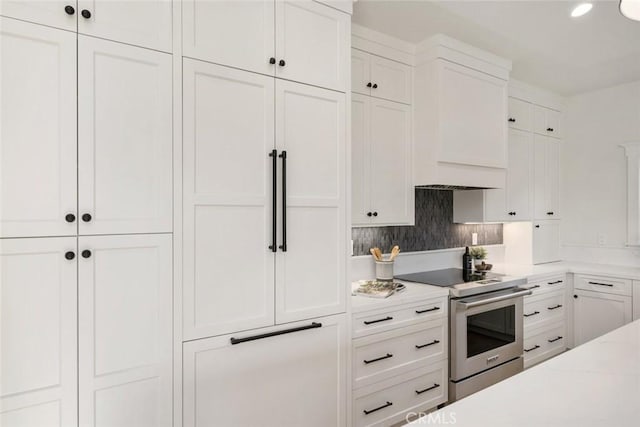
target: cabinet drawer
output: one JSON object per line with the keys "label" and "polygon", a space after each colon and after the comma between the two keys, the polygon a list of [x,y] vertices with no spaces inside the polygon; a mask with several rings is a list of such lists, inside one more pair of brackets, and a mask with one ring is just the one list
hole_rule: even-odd
{"label": "cabinet drawer", "polygon": [[564,323],[559,323],[554,326],[535,333],[529,337],[525,336],[524,343],[524,363],[526,368],[549,358],[562,352],[566,349],[566,331]]}
{"label": "cabinet drawer", "polygon": [[574,277],[574,288],[577,289],[590,290],[598,292],[631,296],[632,294],[632,281],[627,279],[612,278],[603,276],[585,275],[576,274]]}
{"label": "cabinet drawer", "polygon": [[437,318],[446,317],[448,308],[445,297],[407,305],[394,307],[382,310],[377,310],[355,314],[353,318],[353,337],[355,338],[410,325]]}
{"label": "cabinet drawer", "polygon": [[395,376],[400,373],[446,358],[448,349],[445,319],[441,318],[432,321],[369,336],[353,340],[353,362],[354,388],[366,385]]}
{"label": "cabinet drawer", "polygon": [[390,425],[396,422],[404,420],[407,412],[430,409],[447,400],[447,361],[441,361],[430,366],[412,371],[374,386],[364,388],[354,392],[353,413],[353,425],[358,427],[365,426],[375,426]]}
{"label": "cabinet drawer", "polygon": [[556,275],[533,281],[528,282],[526,285],[522,285],[521,287],[526,288],[532,290],[534,296],[539,293],[550,289],[554,289],[565,288],[566,280],[566,274],[561,275]]}
{"label": "cabinet drawer", "polygon": [[564,290],[542,293],[533,296],[526,297],[524,301],[523,316],[523,327],[529,329],[537,327],[556,321],[564,321],[565,315],[565,295]]}

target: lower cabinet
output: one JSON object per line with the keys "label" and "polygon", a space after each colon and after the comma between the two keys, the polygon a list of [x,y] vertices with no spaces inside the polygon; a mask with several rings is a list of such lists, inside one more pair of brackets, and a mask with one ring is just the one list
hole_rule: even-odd
{"label": "lower cabinet", "polygon": [[346,344],[347,330],[345,314],[317,319],[187,342],[183,344],[183,411],[184,427],[227,426],[319,426],[346,426]]}
{"label": "lower cabinet", "polygon": [[556,323],[549,326],[532,330],[525,334],[524,345],[524,365],[525,369],[550,358],[565,351],[567,347],[566,328],[564,323]]}

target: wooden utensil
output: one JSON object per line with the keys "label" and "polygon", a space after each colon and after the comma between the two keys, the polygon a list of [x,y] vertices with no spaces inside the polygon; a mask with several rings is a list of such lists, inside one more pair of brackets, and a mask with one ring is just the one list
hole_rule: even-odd
{"label": "wooden utensil", "polygon": [[381,251],[380,248],[376,247],[373,248],[376,254],[376,257],[378,261],[383,261],[383,256]]}
{"label": "wooden utensil", "polygon": [[393,261],[398,255],[400,253],[400,249],[398,245],[396,245],[392,248],[391,253],[389,260],[389,261]]}
{"label": "wooden utensil", "polygon": [[382,260],[378,257],[376,250],[375,252],[375,249],[377,248],[370,248],[370,252],[375,260],[378,261]]}

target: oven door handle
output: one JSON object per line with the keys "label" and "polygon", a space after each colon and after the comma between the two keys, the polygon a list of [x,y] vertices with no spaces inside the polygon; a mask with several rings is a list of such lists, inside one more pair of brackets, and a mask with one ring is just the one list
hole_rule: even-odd
{"label": "oven door handle", "polygon": [[524,289],[524,290],[507,294],[502,295],[488,298],[476,301],[465,303],[467,302],[457,301],[455,302],[465,309],[468,309],[474,307],[493,303],[506,300],[527,296],[532,294],[532,291],[529,289]]}

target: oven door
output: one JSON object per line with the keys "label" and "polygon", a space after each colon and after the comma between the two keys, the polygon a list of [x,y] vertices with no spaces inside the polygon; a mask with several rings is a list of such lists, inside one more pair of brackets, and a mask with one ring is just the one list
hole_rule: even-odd
{"label": "oven door", "polygon": [[511,288],[505,290],[451,300],[450,334],[451,357],[451,380],[458,381],[523,355],[523,296],[532,294],[530,290],[518,288]]}

